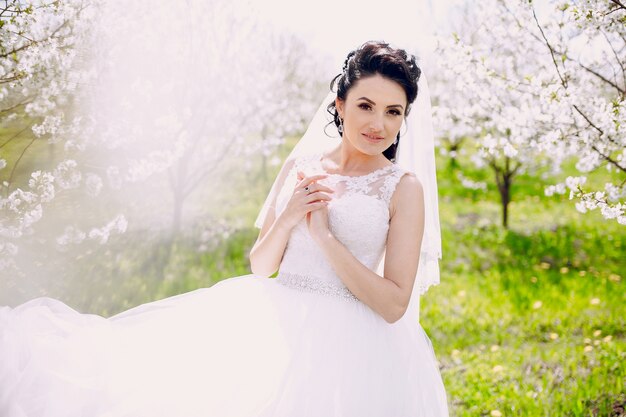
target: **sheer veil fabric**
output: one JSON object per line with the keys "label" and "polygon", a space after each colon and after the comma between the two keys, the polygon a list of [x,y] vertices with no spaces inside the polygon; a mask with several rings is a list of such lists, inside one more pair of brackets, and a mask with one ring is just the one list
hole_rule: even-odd
{"label": "sheer veil fabric", "polygon": [[[425,223],[418,269],[409,305],[403,319],[419,320],[419,299],[430,287],[440,282],[439,260],[442,256],[440,227],[438,207],[438,190],[437,186],[431,101],[426,77],[423,71],[418,82],[418,94],[409,114],[403,122],[400,141],[397,149],[396,164],[400,167],[415,174],[423,186],[425,210]],[[287,162],[303,156],[319,154],[328,151],[340,145],[342,139],[332,122],[332,117],[327,111],[327,105],[336,98],[336,92],[330,91],[323,100],[304,134],[287,158]],[[280,174],[275,180],[255,222],[256,228],[261,228],[269,210],[274,209],[273,204],[282,186]],[[383,277],[385,256],[383,256],[376,272]],[[333,131],[334,135],[329,136],[327,131]]]}

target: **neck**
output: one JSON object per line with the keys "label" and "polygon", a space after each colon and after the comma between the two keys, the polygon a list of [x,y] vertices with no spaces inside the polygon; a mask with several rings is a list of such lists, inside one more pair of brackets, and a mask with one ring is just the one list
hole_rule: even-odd
{"label": "neck", "polygon": [[372,155],[366,154],[347,144],[343,139],[341,144],[325,154],[323,160],[326,170],[345,175],[358,175],[369,172],[389,164],[389,161],[385,158],[383,154]]}

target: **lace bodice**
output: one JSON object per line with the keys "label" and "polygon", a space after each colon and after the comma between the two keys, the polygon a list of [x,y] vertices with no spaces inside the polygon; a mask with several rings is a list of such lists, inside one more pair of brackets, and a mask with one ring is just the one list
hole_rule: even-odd
{"label": "lace bodice", "polygon": [[[347,247],[354,256],[370,269],[375,270],[380,262],[384,252],[389,226],[389,203],[400,178],[407,172],[394,164],[388,165],[365,175],[357,176],[349,176],[327,173],[321,165],[322,153],[301,157],[295,160],[277,197],[276,212],[277,217],[284,209],[297,183],[297,172],[302,171],[305,175],[326,174],[329,176],[317,182],[333,189],[332,198],[328,205],[329,227],[334,236]],[[348,299],[355,299],[335,273],[322,251],[309,234],[306,220],[302,219],[292,231],[279,270],[278,279],[283,283],[296,288],[341,296]]]}

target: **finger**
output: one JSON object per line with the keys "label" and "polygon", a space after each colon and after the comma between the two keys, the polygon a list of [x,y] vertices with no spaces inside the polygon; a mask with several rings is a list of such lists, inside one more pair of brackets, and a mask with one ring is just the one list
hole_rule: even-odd
{"label": "finger", "polygon": [[329,206],[327,201],[321,201],[319,202],[310,203],[305,206],[306,208],[307,213],[313,211]]}
{"label": "finger", "polygon": [[319,183],[315,183],[308,186],[308,194],[312,193],[322,191],[333,193],[336,191],[332,189]]}
{"label": "finger", "polygon": [[320,180],[325,178],[329,175],[325,174],[318,174],[320,175],[315,175],[307,177],[304,177],[298,185],[298,187],[304,187],[312,183],[312,182]]}
{"label": "finger", "polygon": [[304,198],[307,203],[318,201],[331,201],[332,197],[324,193],[320,192],[315,192],[317,193],[312,193],[308,195]]}
{"label": "finger", "polygon": [[315,183],[318,185],[315,187],[315,191],[324,191],[333,193],[336,191],[328,187],[318,183]]}

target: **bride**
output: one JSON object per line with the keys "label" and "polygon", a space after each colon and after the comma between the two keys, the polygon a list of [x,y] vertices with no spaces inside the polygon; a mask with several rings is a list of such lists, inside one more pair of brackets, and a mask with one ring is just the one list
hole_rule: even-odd
{"label": "bride", "polygon": [[[0,415],[4,417],[134,416],[279,417],[407,417],[448,415],[446,394],[431,343],[418,321],[419,296],[438,281],[440,245],[434,158],[427,86],[414,57],[383,42],[367,42],[347,55],[342,72],[331,81],[331,90],[304,135],[282,167],[255,223],[261,232],[249,255],[252,274],[228,278],[212,286],[139,306],[109,318],[80,313],[52,298],[37,298],[14,308],[0,307]],[[339,137],[329,137],[326,127],[335,126]]]}

